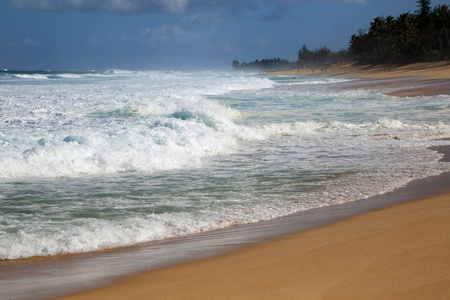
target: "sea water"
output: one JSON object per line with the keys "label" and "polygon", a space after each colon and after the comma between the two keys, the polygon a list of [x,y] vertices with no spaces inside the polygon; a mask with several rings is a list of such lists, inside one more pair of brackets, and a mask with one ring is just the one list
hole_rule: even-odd
{"label": "sea water", "polygon": [[125,246],[274,218],[317,207],[358,200],[396,189],[414,179],[438,174],[450,170],[449,164],[437,162],[441,155],[427,147],[449,143],[440,139],[450,136],[450,98],[445,96],[399,98],[382,94],[380,90],[350,87],[354,80],[340,77],[329,78],[272,76],[234,72],[171,72],[110,70],[106,72],[16,72],[0,71],[0,260],[84,252]]}

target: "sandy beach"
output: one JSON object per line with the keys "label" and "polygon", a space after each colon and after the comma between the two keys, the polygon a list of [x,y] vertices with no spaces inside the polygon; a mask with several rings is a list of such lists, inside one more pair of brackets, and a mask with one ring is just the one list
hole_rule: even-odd
{"label": "sandy beach", "polygon": [[[58,299],[447,299],[450,292],[450,236],[449,232],[450,208],[450,172],[441,175],[413,181],[407,186],[385,194],[358,201],[316,209],[265,222],[233,227],[172,240],[92,253],[45,258],[34,258],[0,263],[0,299],[48,299],[60,295],[72,294]],[[383,66],[357,66],[349,64],[329,67],[327,71],[304,69],[270,74],[321,76],[345,76],[359,78],[345,88],[360,88],[370,86],[386,89],[386,93],[400,97],[435,95],[450,95],[450,64],[445,62],[392,67],[390,71]],[[433,149],[445,154],[443,161],[450,162],[450,147],[444,146]],[[1,291],[1,280],[4,285],[14,286],[9,294]],[[19,297],[10,294],[29,288]],[[111,275],[107,278],[102,277],[105,272]],[[152,258],[157,262],[148,262]]]}
{"label": "sandy beach", "polygon": [[388,76],[392,78],[404,76],[412,76],[425,77],[435,79],[450,79],[450,61],[444,60],[445,61],[433,62],[427,62],[404,65],[359,65],[355,63],[351,63],[335,64],[324,67],[304,68],[285,71],[271,72],[272,75],[301,75],[324,76],[346,75],[350,76],[370,78],[385,78]]}
{"label": "sandy beach", "polygon": [[448,254],[450,247],[450,237],[448,230],[450,216],[450,193],[352,217],[340,222],[313,230],[287,236],[275,241],[261,243],[244,250],[215,258],[163,269],[130,277],[113,286],[62,298],[66,299],[447,299],[450,292],[450,258]]}
{"label": "sandy beach", "polygon": [[[221,256],[182,264],[127,277],[110,286],[68,296],[61,299],[284,299],[446,299],[450,293],[450,235],[448,229],[450,217],[450,192],[349,217],[343,220],[314,229],[284,236],[275,240],[254,244]],[[392,94],[400,97],[421,95],[450,94],[450,64],[446,62],[395,67],[345,65],[331,66],[325,71],[308,69],[274,73],[283,75],[344,76],[361,78],[353,87],[372,85],[397,88]],[[443,185],[450,190],[448,182]]]}
{"label": "sandy beach", "polygon": [[332,65],[325,67],[320,67],[299,69],[295,69],[287,71],[271,72],[270,75],[307,76],[345,76],[361,79],[353,84],[354,88],[369,87],[384,89],[390,89],[385,94],[401,97],[408,97],[434,95],[450,95],[450,61],[445,61],[425,63],[418,63],[407,65],[389,66],[391,65],[358,65],[354,63],[338,64]]}

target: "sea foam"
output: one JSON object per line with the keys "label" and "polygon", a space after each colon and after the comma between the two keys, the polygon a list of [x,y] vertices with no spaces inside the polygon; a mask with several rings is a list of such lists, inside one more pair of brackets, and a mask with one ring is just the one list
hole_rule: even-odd
{"label": "sea foam", "polygon": [[130,245],[275,218],[306,209],[362,199],[398,188],[412,180],[450,170],[448,164],[437,162],[443,156],[427,147],[449,143],[439,139],[450,135],[448,98],[439,96],[401,99],[384,95],[377,90],[345,89],[348,79],[260,76],[256,74],[199,72],[198,73],[110,70],[106,72],[3,72],[0,78],[0,184],[2,209],[0,213],[0,259],[83,252]]}

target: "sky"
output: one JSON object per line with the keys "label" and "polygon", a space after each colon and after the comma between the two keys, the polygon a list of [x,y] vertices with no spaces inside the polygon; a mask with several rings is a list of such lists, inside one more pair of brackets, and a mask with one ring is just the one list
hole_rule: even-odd
{"label": "sky", "polygon": [[[231,69],[231,61],[247,62],[259,59],[278,57],[296,62],[298,50],[305,44],[310,50],[325,46],[334,51],[348,48],[350,37],[361,29],[368,29],[372,20],[379,16],[397,16],[407,11],[414,13],[417,9],[416,0],[0,0],[0,18],[2,22],[0,33],[0,69],[21,70],[96,70],[118,69],[137,70],[170,70]],[[450,0],[431,0],[432,7],[442,4],[450,5]]]}

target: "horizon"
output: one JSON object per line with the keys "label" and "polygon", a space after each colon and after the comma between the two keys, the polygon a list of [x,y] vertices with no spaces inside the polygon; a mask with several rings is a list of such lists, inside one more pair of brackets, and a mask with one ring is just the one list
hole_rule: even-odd
{"label": "horizon", "polygon": [[[309,49],[325,47],[335,52],[347,48],[351,35],[357,33],[359,29],[367,29],[374,18],[388,15],[397,16],[402,13],[418,10],[416,0],[403,0],[392,3],[388,0],[373,1],[369,0],[295,0],[291,1],[273,0],[261,1],[257,0],[245,1],[174,0],[162,2],[153,0],[115,1],[106,0],[93,2],[61,0],[56,1],[7,0],[0,2],[0,14],[6,24],[19,24],[7,28],[0,37],[0,69],[15,70],[70,70],[77,71],[118,69],[123,70],[193,71],[210,70],[230,70],[233,59],[244,62],[276,57],[296,62],[297,52],[305,43]],[[442,4],[450,4],[450,0],[432,1],[432,7]]]}

